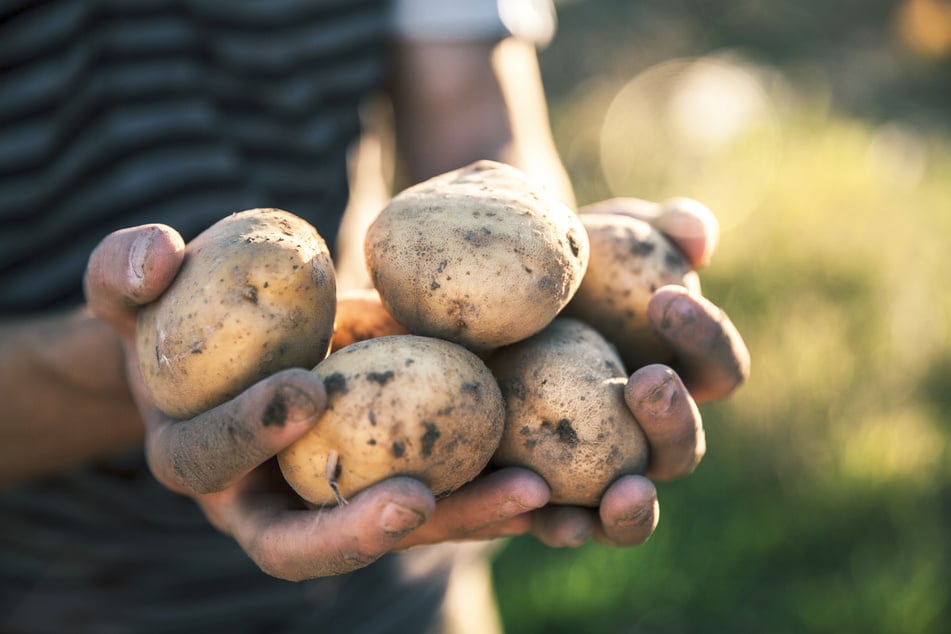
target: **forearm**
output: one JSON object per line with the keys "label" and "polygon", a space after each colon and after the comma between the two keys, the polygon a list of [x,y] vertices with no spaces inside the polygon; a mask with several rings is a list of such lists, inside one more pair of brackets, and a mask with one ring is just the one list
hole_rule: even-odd
{"label": "forearm", "polygon": [[506,116],[512,131],[512,141],[503,149],[502,160],[518,167],[538,181],[543,183],[561,196],[562,200],[571,206],[575,206],[575,195],[569,177],[556,147],[552,133],[548,107],[535,47],[527,42],[510,38],[497,45],[493,53],[493,65],[499,84],[500,93],[506,105]]}
{"label": "forearm", "polygon": [[142,425],[126,385],[121,346],[115,332],[85,311],[75,311],[67,314],[0,322],[0,439],[0,486],[64,470],[141,445],[143,434]]}
{"label": "forearm", "polygon": [[[390,95],[393,110],[396,174],[392,176],[396,190],[481,159],[491,159],[514,165],[556,192],[567,205],[575,205],[574,193],[552,137],[546,101],[534,45],[510,37],[499,42],[471,40],[401,40],[395,45]],[[363,259],[363,234],[392,193],[386,189],[383,174],[388,162],[382,158],[381,151],[388,148],[373,132],[363,141],[351,167],[351,198],[338,238],[338,271],[341,288],[370,285]]]}
{"label": "forearm", "polygon": [[394,64],[393,98],[398,166],[403,170],[402,184],[409,184],[469,163],[478,159],[493,159],[514,165],[554,190],[569,204],[574,205],[574,194],[552,138],[546,100],[534,45],[512,37],[499,42],[459,41],[438,42],[409,40],[399,43]]}

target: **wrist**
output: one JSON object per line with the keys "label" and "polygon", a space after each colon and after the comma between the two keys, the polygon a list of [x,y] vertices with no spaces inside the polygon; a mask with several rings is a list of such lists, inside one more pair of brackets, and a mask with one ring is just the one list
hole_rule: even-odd
{"label": "wrist", "polygon": [[4,414],[0,421],[0,482],[8,482],[69,468],[142,445],[142,425],[128,390],[121,342],[115,332],[83,309],[64,314],[6,321],[0,325],[0,402],[4,403]]}

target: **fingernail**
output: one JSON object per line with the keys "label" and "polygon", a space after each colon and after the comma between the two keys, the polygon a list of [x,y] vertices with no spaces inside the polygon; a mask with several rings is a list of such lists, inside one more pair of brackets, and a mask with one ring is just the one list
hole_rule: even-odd
{"label": "fingernail", "polygon": [[691,301],[682,295],[673,299],[666,307],[660,325],[662,329],[669,331],[676,331],[689,326],[697,321],[697,316]]}
{"label": "fingernail", "polygon": [[306,393],[291,385],[283,385],[278,388],[262,414],[262,423],[265,427],[272,426],[282,427],[288,423],[292,424],[312,420],[318,413],[318,407]]}
{"label": "fingernail", "polygon": [[653,505],[645,505],[635,509],[630,513],[617,519],[615,526],[622,528],[627,528],[644,525],[652,522],[655,515]]}
{"label": "fingernail", "polygon": [[396,535],[400,535],[410,531],[421,525],[426,519],[424,515],[415,510],[391,502],[386,505],[381,513],[380,525],[383,531],[389,534]]}
{"label": "fingernail", "polygon": [[138,284],[145,276],[145,263],[147,255],[151,247],[153,236],[151,232],[147,232],[138,236],[135,240],[129,252],[129,271],[130,279],[134,284]]}
{"label": "fingernail", "polygon": [[677,391],[673,385],[671,380],[667,379],[647,392],[647,394],[641,398],[640,404],[651,413],[657,415],[667,413],[671,408],[677,395]]}

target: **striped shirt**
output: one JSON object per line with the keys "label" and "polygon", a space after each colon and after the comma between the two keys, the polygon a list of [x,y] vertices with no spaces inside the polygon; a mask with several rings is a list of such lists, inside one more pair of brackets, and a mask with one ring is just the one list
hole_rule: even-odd
{"label": "striped shirt", "polygon": [[[346,151],[359,132],[358,104],[383,81],[393,18],[386,0],[5,0],[0,3],[0,316],[21,316],[81,303],[81,275],[90,250],[111,230],[147,222],[164,222],[178,229],[187,240],[229,212],[255,207],[281,207],[308,219],[332,245],[347,198]],[[434,627],[452,562],[449,556],[398,555],[347,575],[294,584],[263,575],[232,540],[213,530],[192,500],[168,492],[152,478],[140,451],[0,493],[0,632],[136,633],[167,632],[425,632]],[[498,14],[489,28],[496,37],[504,32]]]}
{"label": "striped shirt", "polygon": [[229,212],[260,206],[282,207],[310,220],[332,242],[347,197],[345,151],[358,132],[357,103],[383,78],[388,14],[379,0],[260,0],[249,2],[201,0],[85,0],[23,3],[0,16],[0,284],[0,313],[23,312],[78,302],[77,274],[93,246],[110,230],[145,222],[164,222],[178,228],[187,239]]}

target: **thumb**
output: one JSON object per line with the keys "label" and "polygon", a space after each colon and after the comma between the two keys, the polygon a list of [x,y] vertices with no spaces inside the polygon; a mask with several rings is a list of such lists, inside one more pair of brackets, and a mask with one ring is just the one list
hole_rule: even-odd
{"label": "thumb", "polygon": [[184,258],[185,244],[179,233],[166,225],[150,224],[114,232],[106,236],[92,252],[88,261],[83,280],[84,293],[89,308],[99,317],[115,328],[127,339],[134,333],[136,313],[139,307],[152,301],[162,294],[172,282]]}

